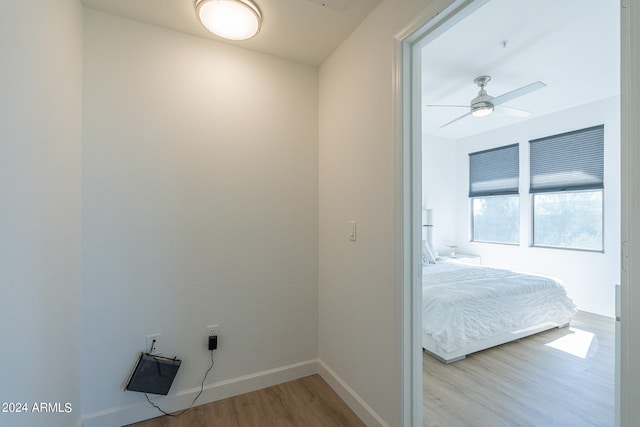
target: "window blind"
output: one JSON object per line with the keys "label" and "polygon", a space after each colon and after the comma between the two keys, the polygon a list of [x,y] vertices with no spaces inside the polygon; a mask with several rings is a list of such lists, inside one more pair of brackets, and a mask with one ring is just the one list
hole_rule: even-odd
{"label": "window blind", "polygon": [[519,144],[515,144],[469,154],[469,172],[470,178],[469,193],[469,197],[478,197],[498,195],[511,195],[519,193]]}
{"label": "window blind", "polygon": [[592,127],[538,139],[530,141],[530,193],[572,191],[604,188],[604,125]]}

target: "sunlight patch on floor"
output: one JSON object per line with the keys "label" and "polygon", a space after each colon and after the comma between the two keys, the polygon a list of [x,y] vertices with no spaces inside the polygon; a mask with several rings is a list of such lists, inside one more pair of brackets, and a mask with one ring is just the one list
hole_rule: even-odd
{"label": "sunlight patch on floor", "polygon": [[572,333],[548,343],[545,345],[581,358],[586,359],[594,342],[595,334],[580,329],[572,328],[568,328]]}

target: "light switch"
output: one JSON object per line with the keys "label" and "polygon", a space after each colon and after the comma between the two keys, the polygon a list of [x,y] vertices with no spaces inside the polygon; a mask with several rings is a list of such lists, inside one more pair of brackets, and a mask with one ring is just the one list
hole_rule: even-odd
{"label": "light switch", "polygon": [[356,222],[354,221],[350,221],[349,224],[349,240],[352,241],[356,241]]}

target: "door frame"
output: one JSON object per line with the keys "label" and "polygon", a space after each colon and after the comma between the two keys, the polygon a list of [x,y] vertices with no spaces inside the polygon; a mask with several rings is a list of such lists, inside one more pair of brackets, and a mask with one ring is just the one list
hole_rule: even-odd
{"label": "door frame", "polygon": [[395,233],[401,238],[396,242],[395,275],[400,281],[398,300],[400,304],[398,324],[402,326],[400,352],[400,368],[401,388],[400,392],[401,422],[402,427],[423,426],[422,405],[422,381],[421,284],[422,267],[421,246],[422,214],[421,143],[421,96],[414,96],[420,85],[421,64],[414,60],[416,51],[489,0],[434,0],[394,37],[393,97],[394,125],[394,165],[396,169],[394,186],[398,197],[395,201]]}
{"label": "door frame", "polygon": [[640,417],[640,409],[637,403],[640,399],[640,328],[633,329],[633,325],[640,325],[640,310],[636,309],[640,301],[640,224],[632,219],[640,213],[640,196],[637,191],[640,186],[640,172],[637,166],[640,162],[640,126],[637,120],[640,109],[640,84],[637,77],[640,73],[640,2],[633,0],[621,0],[621,192],[621,237],[622,245],[620,314],[620,339],[617,360],[619,379],[616,392],[616,426],[631,427]]}

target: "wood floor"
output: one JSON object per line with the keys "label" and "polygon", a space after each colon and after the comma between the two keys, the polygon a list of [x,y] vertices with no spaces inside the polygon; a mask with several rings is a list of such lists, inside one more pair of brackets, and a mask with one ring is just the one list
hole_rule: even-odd
{"label": "wood floor", "polygon": [[[447,366],[428,355],[423,354],[424,396],[424,427],[612,427],[614,423],[614,323],[612,319],[580,312],[573,320],[570,328],[555,329],[467,356],[468,358]],[[203,426],[238,427],[298,427],[365,426],[318,374],[294,381],[223,400],[199,406],[179,417],[161,417],[131,425],[130,427],[199,427]],[[574,354],[561,350],[563,344],[571,344]]]}
{"label": "wood floor", "polygon": [[[615,324],[613,319],[580,312],[572,321],[570,328],[555,329],[494,348],[470,355],[464,360],[448,366],[423,353],[424,397],[424,427],[511,427],[516,426],[539,427],[609,427],[614,425],[615,385]],[[572,342],[579,355],[573,355],[555,348]]]}
{"label": "wood floor", "polygon": [[249,393],[199,406],[178,417],[164,416],[130,425],[130,427],[248,427],[296,427],[300,426],[319,427],[360,427],[365,425],[318,374]]}

